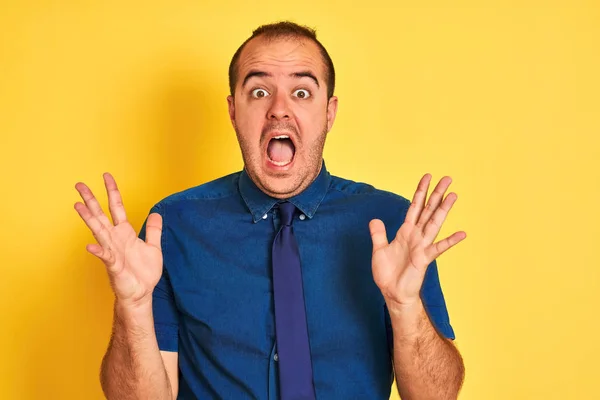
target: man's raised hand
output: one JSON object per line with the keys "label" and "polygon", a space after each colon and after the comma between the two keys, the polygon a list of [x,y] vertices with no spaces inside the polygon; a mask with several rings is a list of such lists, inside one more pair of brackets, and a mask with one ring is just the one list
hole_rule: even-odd
{"label": "man's raised hand", "polygon": [[146,241],[139,239],[134,229],[128,221],[122,199],[115,180],[109,173],[105,173],[103,177],[108,196],[110,213],[112,218],[112,223],[104,212],[88,186],[80,182],[74,186],[84,201],[75,203],[75,209],[91,231],[98,243],[86,245],[87,251],[101,259],[105,265],[109,276],[110,282],[117,300],[124,304],[133,306],[150,301],[153,290],[161,277],[163,260],[161,248],[162,218],[160,214],[154,213],[149,215],[146,224]]}

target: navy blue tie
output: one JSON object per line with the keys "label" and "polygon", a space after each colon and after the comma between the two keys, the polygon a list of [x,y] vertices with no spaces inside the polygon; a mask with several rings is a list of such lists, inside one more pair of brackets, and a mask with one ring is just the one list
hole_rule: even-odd
{"label": "navy blue tie", "polygon": [[292,224],[296,207],[289,202],[279,203],[281,227],[275,238],[272,249],[275,322],[279,370],[280,394],[281,400],[304,400],[315,399],[312,369],[307,327],[300,260],[298,247],[293,232]]}

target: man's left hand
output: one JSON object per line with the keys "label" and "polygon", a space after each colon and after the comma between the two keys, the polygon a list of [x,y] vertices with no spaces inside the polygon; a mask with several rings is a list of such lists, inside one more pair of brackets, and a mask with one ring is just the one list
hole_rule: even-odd
{"label": "man's left hand", "polygon": [[457,199],[457,195],[451,192],[444,198],[445,193],[452,181],[450,177],[443,177],[433,191],[426,205],[425,203],[432,175],[426,174],[420,181],[412,202],[409,208],[404,222],[398,231],[393,241],[388,243],[385,226],[381,220],[375,219],[369,223],[373,244],[372,269],[374,280],[381,291],[388,305],[404,307],[413,305],[420,300],[420,291],[428,265],[447,250],[466,238],[466,233],[461,231],[435,243],[434,242],[450,210]]}

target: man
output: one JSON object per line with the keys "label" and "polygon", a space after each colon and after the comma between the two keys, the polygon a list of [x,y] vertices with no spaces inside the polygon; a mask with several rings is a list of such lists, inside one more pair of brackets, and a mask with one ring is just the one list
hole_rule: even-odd
{"label": "man", "polygon": [[463,231],[433,243],[457,195],[446,194],[451,178],[443,178],[426,201],[431,175],[423,176],[411,204],[402,197],[328,174],[322,156],[325,139],[335,120],[338,100],[333,94],[335,77],[332,61],[312,30],[289,22],[261,26],[235,53],[230,68],[229,114],[239,142],[245,170],[172,195],[155,204],[138,237],[127,219],[116,183],[110,174],[104,175],[113,223],[103,212],[88,187],[82,183],[75,185],[85,202],[74,206],[99,242],[86,248],[105,263],[115,295],[113,335],[102,364],[101,381],[108,399],[169,399],[173,398],[258,399],[388,399],[394,374],[402,399],[455,399],[462,383],[464,370],[460,355],[452,343],[453,335],[438,278],[435,258],[466,237]]}

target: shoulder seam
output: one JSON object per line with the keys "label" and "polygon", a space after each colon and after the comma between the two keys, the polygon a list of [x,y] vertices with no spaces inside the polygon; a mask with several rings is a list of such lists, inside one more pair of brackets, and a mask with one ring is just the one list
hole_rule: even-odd
{"label": "shoulder seam", "polygon": [[[235,196],[237,193],[237,187],[239,179],[239,176],[233,176],[234,180],[230,187],[215,193],[207,193],[203,195],[194,194],[194,191],[201,190],[202,186],[208,185],[219,180],[225,179],[238,173],[232,173],[234,174],[227,175],[212,181],[206,182],[170,195],[159,201],[158,203],[171,204],[178,201],[188,201],[217,200]],[[186,192],[192,192],[187,194]]]}
{"label": "shoulder seam", "polygon": [[411,201],[398,194],[392,192],[381,190],[374,188],[369,192],[348,192],[340,189],[336,187],[331,187],[331,189],[348,196],[359,196],[357,195],[374,196],[388,197],[397,198],[406,201]]}

